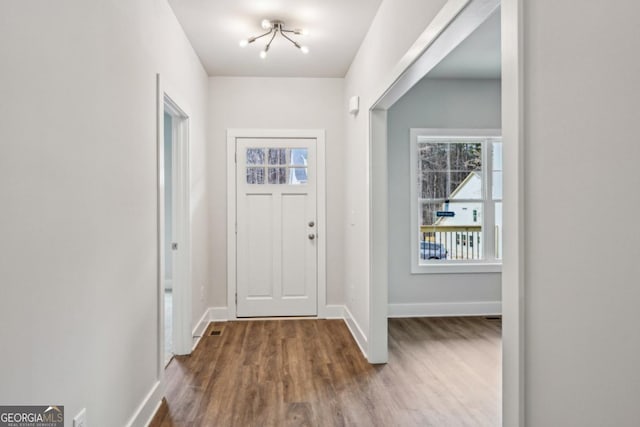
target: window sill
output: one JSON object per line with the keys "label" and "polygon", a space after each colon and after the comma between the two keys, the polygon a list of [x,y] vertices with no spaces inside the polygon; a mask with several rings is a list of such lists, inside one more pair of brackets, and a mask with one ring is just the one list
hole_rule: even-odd
{"label": "window sill", "polygon": [[485,273],[502,273],[502,263],[466,263],[462,264],[452,263],[431,263],[433,264],[412,265],[411,274],[462,274]]}

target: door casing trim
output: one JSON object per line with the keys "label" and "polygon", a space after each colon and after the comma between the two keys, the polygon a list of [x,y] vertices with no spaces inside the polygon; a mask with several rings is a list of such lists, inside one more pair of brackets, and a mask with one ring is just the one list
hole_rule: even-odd
{"label": "door casing trim", "polygon": [[[172,151],[173,155],[172,178],[171,186],[173,194],[172,208],[173,212],[172,224],[173,242],[178,243],[178,251],[173,253],[174,284],[173,301],[173,323],[172,328],[173,354],[178,355],[187,355],[191,353],[192,345],[192,330],[191,326],[192,304],[191,263],[191,231],[190,208],[191,201],[190,188],[190,136],[189,132],[190,124],[190,117],[180,104],[176,102],[169,91],[165,90],[163,94],[164,112],[168,112],[175,121],[172,130]],[[164,132],[163,134],[163,160],[164,158]]]}
{"label": "door casing trim", "polygon": [[156,209],[157,233],[157,281],[156,285],[157,295],[157,338],[156,377],[163,394],[165,389],[164,331],[164,282],[165,256],[164,158],[164,115],[166,106],[173,115],[180,118],[180,123],[175,130],[176,168],[173,175],[181,186],[175,186],[175,204],[178,211],[174,219],[175,237],[182,249],[175,266],[174,281],[178,284],[175,301],[178,316],[174,316],[174,345],[173,350],[174,354],[190,354],[192,338],[191,328],[192,296],[191,273],[191,222],[189,213],[190,199],[190,163],[189,158],[190,136],[189,132],[191,115],[189,105],[176,88],[163,76],[156,74],[156,185],[157,202]]}
{"label": "door casing trim", "polygon": [[237,279],[236,267],[237,263],[236,224],[237,193],[236,176],[236,139],[241,138],[307,138],[316,140],[317,180],[316,196],[317,200],[317,233],[318,256],[317,261],[317,318],[327,318],[331,314],[327,308],[326,281],[326,245],[327,241],[326,220],[326,171],[325,148],[325,129],[227,129],[227,298],[228,320],[238,319],[236,299]]}

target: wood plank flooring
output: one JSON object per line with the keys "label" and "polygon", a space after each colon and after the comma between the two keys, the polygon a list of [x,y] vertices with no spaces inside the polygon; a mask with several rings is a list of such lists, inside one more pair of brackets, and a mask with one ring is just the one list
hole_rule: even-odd
{"label": "wood plank flooring", "polygon": [[[500,421],[501,324],[499,320],[468,318],[418,318],[389,320],[390,359],[387,365],[370,365],[362,355],[342,320],[289,320],[243,321],[211,324],[192,356],[176,357],[167,368],[167,397],[151,424],[152,427],[238,426],[242,427],[257,426],[498,426]],[[221,330],[221,336],[209,336],[211,330]]]}

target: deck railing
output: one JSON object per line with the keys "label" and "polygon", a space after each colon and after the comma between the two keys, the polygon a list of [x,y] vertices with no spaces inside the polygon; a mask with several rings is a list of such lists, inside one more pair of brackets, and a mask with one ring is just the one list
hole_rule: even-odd
{"label": "deck railing", "polygon": [[481,226],[456,226],[436,225],[420,226],[421,238],[422,241],[441,244],[446,248],[447,254],[446,259],[455,260],[479,260],[483,258],[481,241],[482,235]]}

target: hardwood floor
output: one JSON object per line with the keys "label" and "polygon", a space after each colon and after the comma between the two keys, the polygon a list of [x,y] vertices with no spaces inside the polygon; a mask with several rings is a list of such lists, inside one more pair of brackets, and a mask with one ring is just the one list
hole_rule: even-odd
{"label": "hardwood floor", "polygon": [[[167,368],[167,397],[152,422],[151,427],[241,426],[500,426],[500,320],[476,318],[433,318],[389,319],[389,364],[372,366],[365,360],[342,320],[287,320],[245,321],[211,324],[192,356],[175,357]],[[221,336],[210,336],[211,330],[221,330]]]}

